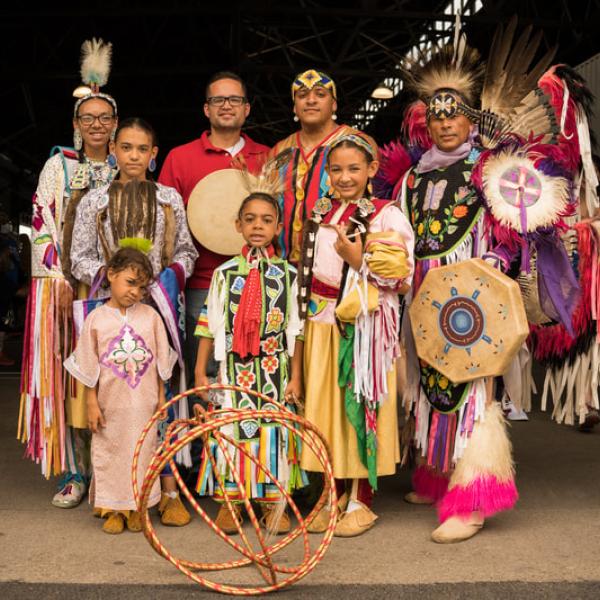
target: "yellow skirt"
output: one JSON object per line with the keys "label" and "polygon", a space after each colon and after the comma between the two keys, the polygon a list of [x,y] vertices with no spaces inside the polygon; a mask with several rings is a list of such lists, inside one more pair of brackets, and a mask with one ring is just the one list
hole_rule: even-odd
{"label": "yellow skirt", "polygon": [[[65,394],[66,416],[67,425],[75,428],[84,429],[88,428],[87,415],[87,407],[85,395],[85,386],[80,382],[69,376],[67,378],[67,393]],[[89,286],[79,282],[77,294],[77,299],[87,299],[89,292]]]}
{"label": "yellow skirt", "polygon": [[[314,424],[325,436],[331,453],[335,478],[365,478],[369,475],[366,468],[362,463],[358,453],[356,432],[346,416],[343,392],[338,385],[338,357],[340,336],[336,326],[307,320],[305,326],[304,363],[305,407],[305,418]],[[387,380],[389,393],[388,397],[379,409],[377,421],[377,474],[381,476],[394,474],[400,458],[397,415],[396,376],[395,367],[388,373]],[[323,470],[313,453],[304,445],[301,460],[301,467],[306,470],[319,472]]]}

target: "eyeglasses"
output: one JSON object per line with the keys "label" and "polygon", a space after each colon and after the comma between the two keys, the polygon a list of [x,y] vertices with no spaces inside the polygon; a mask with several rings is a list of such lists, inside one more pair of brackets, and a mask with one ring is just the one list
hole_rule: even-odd
{"label": "eyeglasses", "polygon": [[246,102],[246,98],[243,96],[231,95],[233,96],[215,96],[207,98],[207,103],[212,106],[218,106],[216,107],[224,106],[225,102],[229,102],[230,106],[234,107],[238,107]]}
{"label": "eyeglasses", "polygon": [[86,114],[80,115],[79,114],[77,118],[81,124],[86,126],[90,126],[97,120],[103,125],[111,125],[114,119],[114,116],[110,114],[104,113],[105,114],[98,115]]}

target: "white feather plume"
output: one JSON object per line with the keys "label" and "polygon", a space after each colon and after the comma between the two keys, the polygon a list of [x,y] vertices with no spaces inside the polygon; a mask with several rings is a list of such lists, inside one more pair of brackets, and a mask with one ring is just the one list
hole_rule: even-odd
{"label": "white feather plume", "polygon": [[101,87],[107,84],[111,66],[112,47],[112,43],[104,43],[102,39],[91,38],[93,40],[87,40],[82,44],[81,51],[81,73],[82,81],[86,84]]}

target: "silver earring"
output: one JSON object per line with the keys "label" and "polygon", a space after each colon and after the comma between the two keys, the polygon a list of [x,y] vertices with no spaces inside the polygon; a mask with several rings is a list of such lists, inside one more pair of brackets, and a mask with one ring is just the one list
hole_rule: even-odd
{"label": "silver earring", "polygon": [[116,130],[114,127],[111,131],[110,136],[110,141],[113,142],[115,141],[116,131]]}
{"label": "silver earring", "polygon": [[332,120],[336,121],[337,120],[337,116],[334,112],[334,114],[332,114]]}
{"label": "silver earring", "polygon": [[148,171],[150,171],[152,174],[156,169],[156,162],[154,158],[151,158],[150,162],[149,160]]}
{"label": "silver earring", "polygon": [[298,122],[299,120],[298,116],[294,114],[293,120],[295,121],[293,122]]}
{"label": "silver earring", "polygon": [[83,143],[82,137],[80,132],[78,128],[74,130],[73,139],[73,144],[74,148],[76,151],[80,151],[82,149]]}

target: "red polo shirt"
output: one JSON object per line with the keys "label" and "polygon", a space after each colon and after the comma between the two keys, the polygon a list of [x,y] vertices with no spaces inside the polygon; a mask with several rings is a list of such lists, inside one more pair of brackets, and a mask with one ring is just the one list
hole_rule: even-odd
{"label": "red polo shirt", "polygon": [[[221,169],[230,168],[233,157],[226,150],[213,146],[210,140],[209,131],[204,131],[199,139],[177,147],[170,151],[166,158],[158,180],[162,184],[175,188],[181,195],[186,206],[190,195],[197,183],[208,174]],[[194,272],[187,283],[187,287],[205,289],[209,288],[214,269],[226,261],[230,257],[214,253],[194,240],[199,256],[196,262]],[[242,134],[245,144],[240,153],[244,159],[250,171],[254,172],[258,170],[264,161],[269,148],[255,142],[246,135]]]}

